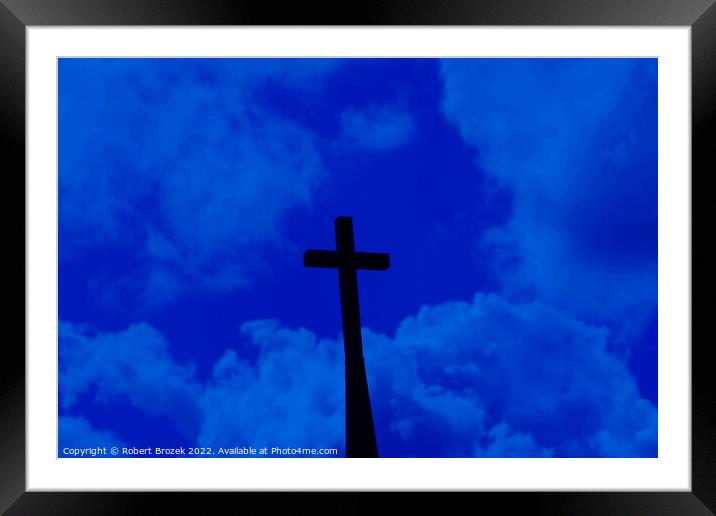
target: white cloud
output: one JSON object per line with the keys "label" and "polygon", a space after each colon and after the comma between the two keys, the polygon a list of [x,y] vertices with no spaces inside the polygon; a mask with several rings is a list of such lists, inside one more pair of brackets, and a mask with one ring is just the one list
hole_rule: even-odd
{"label": "white cloud", "polygon": [[117,437],[111,432],[94,428],[85,418],[79,417],[61,416],[58,421],[59,437],[60,446],[59,455],[65,455],[62,451],[64,447],[71,448],[85,449],[92,448],[118,446],[118,447],[127,446],[127,443]]}
{"label": "white cloud", "polygon": [[147,324],[136,324],[119,333],[95,333],[86,328],[61,321],[59,328],[59,376],[60,404],[65,410],[76,404],[79,395],[92,389],[95,401],[102,404],[110,404],[125,400],[153,417],[164,417],[173,422],[179,430],[188,435],[195,433],[199,417],[199,403],[200,387],[194,379],[194,366],[177,364],[169,351],[167,342],[161,334]]}
{"label": "white cloud", "polygon": [[243,286],[261,264],[261,251],[269,246],[283,246],[282,221],[291,209],[311,207],[312,192],[326,176],[314,133],[257,100],[255,89],[271,80],[298,91],[310,86],[317,87],[333,65],[321,60],[291,67],[282,60],[256,60],[239,63],[222,60],[196,61],[148,60],[91,61],[63,60],[60,65],[60,163],[59,178],[61,249],[63,258],[73,257],[79,249],[108,247],[121,250],[140,264],[111,283],[120,291],[104,297],[119,299],[130,295],[132,304],[152,305],[166,302],[186,287],[222,291]]}
{"label": "white cloud", "polygon": [[396,105],[388,104],[370,104],[359,109],[355,108],[349,108],[341,114],[341,139],[344,145],[361,149],[376,150],[383,150],[401,147],[409,142],[415,131],[415,124],[412,116],[408,111],[401,109]]}
{"label": "white cloud", "polygon": [[[657,429],[656,407],[640,397],[634,379],[622,360],[607,349],[608,333],[604,328],[589,325],[542,303],[511,303],[498,296],[479,294],[470,302],[455,302],[423,307],[416,316],[404,319],[393,338],[364,329],[366,365],[381,456],[655,456]],[[160,414],[172,419],[178,428],[190,429],[199,446],[252,446],[343,447],[343,351],[339,339],[319,339],[307,329],[289,329],[270,319],[243,324],[241,342],[218,360],[209,379],[199,382],[191,367],[176,363],[161,335],[147,325],[135,325],[121,333],[92,335],[88,330],[63,324],[61,335],[61,387],[63,407],[72,407],[81,393],[94,386],[98,401],[111,402],[120,396],[150,415]]]}
{"label": "white cloud", "polygon": [[[498,296],[477,294],[472,301],[423,307],[417,316],[407,318],[399,325],[394,339],[376,338],[370,331],[365,335],[367,366],[373,383],[374,405],[381,416],[383,433],[392,423],[397,432],[409,430],[416,448],[425,435],[440,435],[464,454],[466,449],[484,450],[489,453],[490,439],[510,437],[511,446],[532,444],[539,452],[581,456],[610,455],[614,450],[626,456],[650,455],[656,450],[656,410],[652,404],[641,398],[633,377],[621,359],[608,350],[608,332],[603,328],[588,325],[542,303],[511,303]],[[494,430],[497,424],[509,425],[511,432]],[[390,441],[394,436],[384,435],[384,440]],[[443,448],[440,452],[449,454],[452,450]],[[396,417],[407,422],[395,424]]]}
{"label": "white cloud", "polygon": [[315,335],[305,329],[291,330],[280,327],[275,320],[249,322],[242,326],[242,331],[256,356],[255,362],[244,359],[234,350],[228,350],[215,366],[212,378],[206,387],[202,400],[204,414],[199,441],[206,446],[252,445],[256,447],[268,446],[313,447],[319,448],[334,447],[343,448],[343,393],[342,350],[335,341],[317,339]]}
{"label": "white cloud", "polygon": [[442,61],[441,72],[444,87],[443,110],[448,121],[455,126],[466,143],[478,150],[478,166],[510,191],[513,202],[513,217],[506,225],[493,228],[482,237],[482,248],[494,256],[503,293],[512,298],[537,298],[596,320],[618,321],[644,319],[655,310],[656,296],[657,169],[656,164],[656,85],[652,71],[657,66],[654,60],[565,59],[541,60],[470,60],[450,59]]}
{"label": "white cloud", "polygon": [[530,433],[516,433],[512,432],[506,423],[499,423],[492,428],[488,433],[489,443],[486,448],[477,447],[475,451],[475,456],[484,457],[553,457],[553,449],[539,448]]}

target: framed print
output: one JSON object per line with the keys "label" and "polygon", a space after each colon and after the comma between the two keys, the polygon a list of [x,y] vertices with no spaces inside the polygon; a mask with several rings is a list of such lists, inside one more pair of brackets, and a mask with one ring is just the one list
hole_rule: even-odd
{"label": "framed print", "polygon": [[[11,348],[3,394],[3,508],[9,514],[141,512],[150,501],[170,505],[180,491],[211,491],[177,498],[180,511],[205,512],[207,502],[240,503],[257,491],[315,492],[310,499],[294,493],[289,503],[329,509],[341,503],[326,492],[425,491],[470,492],[479,502],[547,514],[600,513],[708,514],[715,509],[712,386],[703,342],[692,330],[692,170],[714,168],[706,134],[713,117],[716,8],[706,2],[621,8],[552,2],[536,8],[459,2],[368,5],[350,16],[316,4],[280,11],[251,3],[166,6],[160,1],[133,6],[8,1],[3,8],[4,108],[11,154],[24,188],[24,345]],[[373,505],[363,493],[350,503]]]}

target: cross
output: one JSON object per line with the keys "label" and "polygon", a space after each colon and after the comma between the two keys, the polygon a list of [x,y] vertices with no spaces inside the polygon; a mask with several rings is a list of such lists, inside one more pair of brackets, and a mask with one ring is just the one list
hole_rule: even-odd
{"label": "cross", "polygon": [[378,457],[377,447],[373,422],[363,354],[356,270],[386,270],[390,267],[389,253],[368,253],[355,251],[352,217],[337,217],[335,221],[336,251],[308,250],[304,252],[304,267],[334,268],[338,269],[345,358],[346,422],[346,457]]}

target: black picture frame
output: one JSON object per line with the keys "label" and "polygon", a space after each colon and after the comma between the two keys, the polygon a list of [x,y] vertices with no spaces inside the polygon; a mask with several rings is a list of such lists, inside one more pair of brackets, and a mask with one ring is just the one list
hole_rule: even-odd
{"label": "black picture frame", "polygon": [[[42,514],[130,514],[150,512],[149,505],[161,504],[161,513],[173,512],[203,514],[216,512],[215,507],[226,507],[227,512],[243,511],[256,502],[263,512],[272,513],[283,507],[285,512],[363,512],[376,506],[375,494],[295,493],[277,497],[271,493],[93,493],[25,492],[25,259],[25,226],[19,224],[18,210],[25,210],[25,30],[27,26],[140,25],[454,25],[691,26],[692,119],[692,192],[695,177],[706,177],[716,170],[713,147],[716,113],[716,0],[365,0],[361,2],[292,2],[207,0],[0,0],[0,105],[5,187],[3,229],[7,251],[13,249],[4,277],[18,283],[13,292],[23,289],[22,303],[12,296],[6,308],[6,320],[18,327],[23,320],[22,338],[4,338],[0,384],[0,510],[9,515]],[[692,490],[688,492],[586,492],[464,493],[451,496],[481,512],[497,506],[501,513],[521,512],[540,514],[613,514],[684,515],[713,514],[716,510],[716,388],[708,351],[712,339],[695,338],[693,320],[699,309],[693,301],[695,290],[705,291],[710,284],[702,277],[692,294]],[[400,503],[429,509],[435,502],[445,512],[445,499],[427,501],[423,493],[414,493]],[[703,250],[697,263],[692,243],[692,270],[705,271]],[[692,195],[692,242],[697,219],[702,227],[706,218],[695,216],[695,199]]]}

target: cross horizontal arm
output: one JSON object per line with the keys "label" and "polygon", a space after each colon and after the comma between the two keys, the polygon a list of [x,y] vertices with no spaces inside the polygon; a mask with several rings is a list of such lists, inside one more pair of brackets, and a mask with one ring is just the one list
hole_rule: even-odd
{"label": "cross horizontal arm", "polygon": [[381,271],[389,269],[390,265],[389,253],[379,253],[357,252],[354,255],[353,265],[356,269],[371,270],[379,270]]}
{"label": "cross horizontal arm", "polygon": [[365,270],[387,270],[390,266],[389,254],[385,253],[379,253],[357,252],[347,256],[341,253],[335,251],[315,250],[308,250],[304,252],[304,267],[331,268],[349,268]]}
{"label": "cross horizontal arm", "polygon": [[340,268],[340,263],[338,253],[334,251],[314,250],[306,250],[303,255],[305,267],[334,268]]}

